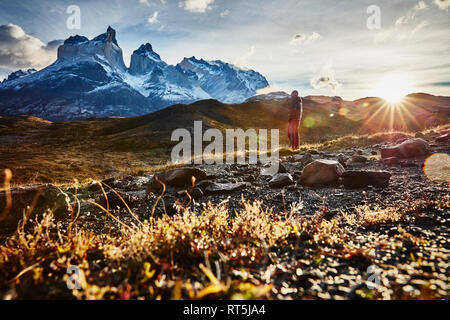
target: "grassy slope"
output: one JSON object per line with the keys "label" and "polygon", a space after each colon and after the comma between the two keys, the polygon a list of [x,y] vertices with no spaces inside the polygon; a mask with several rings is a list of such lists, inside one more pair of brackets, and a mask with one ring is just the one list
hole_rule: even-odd
{"label": "grassy slope", "polygon": [[[256,102],[231,105],[223,104],[214,100],[205,100],[189,105],[176,105],[154,113],[135,118],[112,118],[52,123],[38,118],[25,116],[8,118],[0,118],[0,169],[9,168],[13,171],[13,184],[49,182],[58,183],[72,183],[74,178],[83,181],[117,175],[125,175],[155,170],[158,165],[165,165],[169,159],[171,147],[176,143],[170,141],[172,131],[178,128],[193,128],[193,120],[203,120],[204,128],[213,127],[223,130],[227,128],[280,129],[280,144],[282,148],[287,145],[286,127],[287,113],[282,102]],[[329,97],[306,97],[304,101],[304,124],[301,128],[302,144],[325,143],[324,148],[332,148],[332,140],[345,135],[375,133],[387,125],[380,99],[372,98],[362,99],[354,102],[333,103]],[[430,113],[430,106],[442,104],[449,106],[448,98],[425,98],[421,95],[413,100],[409,100],[411,114],[416,114],[418,109]],[[407,127],[416,130],[415,123],[409,121]],[[375,118],[367,122],[374,113]],[[414,101],[422,107],[415,107]],[[439,117],[445,120],[446,114]],[[394,114],[401,111],[395,109]]]}

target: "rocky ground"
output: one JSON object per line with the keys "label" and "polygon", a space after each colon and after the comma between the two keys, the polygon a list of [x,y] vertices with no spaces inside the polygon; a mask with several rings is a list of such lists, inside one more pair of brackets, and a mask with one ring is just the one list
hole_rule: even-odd
{"label": "rocky ground", "polygon": [[[271,246],[256,269],[233,269],[232,278],[258,283],[273,283],[267,297],[278,299],[296,299],[309,297],[324,299],[355,299],[360,298],[405,299],[418,298],[447,299],[450,275],[449,254],[449,163],[431,161],[425,166],[425,160],[432,154],[450,154],[449,132],[432,132],[409,141],[397,141],[360,148],[352,148],[336,151],[310,151],[280,158],[280,172],[274,176],[263,174],[267,164],[202,165],[178,168],[155,175],[132,176],[119,180],[113,178],[103,181],[103,190],[96,182],[76,190],[80,205],[78,224],[88,226],[98,234],[105,232],[105,228],[119,232],[119,225],[112,220],[105,221],[105,215],[94,202],[107,209],[125,224],[134,222],[126,206],[143,221],[166,214],[170,216],[176,215],[178,210],[174,203],[201,213],[207,202],[218,204],[226,201],[231,220],[242,205],[242,200],[261,201],[264,209],[271,210],[274,217],[282,219],[295,207],[302,218],[317,220],[321,228],[328,228],[328,234],[321,235],[319,239],[288,238],[286,246]],[[64,212],[71,209],[67,204],[75,193],[75,188],[66,191],[69,200],[63,197],[55,209]],[[191,176],[197,177],[194,186],[190,184]],[[5,219],[12,225],[18,221]],[[4,226],[3,233],[10,231]],[[68,223],[63,218],[60,223]]]}

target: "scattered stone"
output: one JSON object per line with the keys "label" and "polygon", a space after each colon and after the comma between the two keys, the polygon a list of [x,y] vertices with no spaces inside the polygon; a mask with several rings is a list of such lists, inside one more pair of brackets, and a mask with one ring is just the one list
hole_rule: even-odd
{"label": "scattered stone", "polygon": [[[107,185],[108,186],[112,188],[117,188],[119,183],[123,185],[128,183],[125,179],[125,178],[121,181],[113,177],[109,178],[108,178],[101,181],[100,182],[103,186],[103,188],[108,189]],[[97,192],[101,191],[101,188],[99,184],[99,181],[92,181],[88,186],[88,191],[93,192]]]}
{"label": "scattered stone", "polygon": [[213,184],[213,181],[209,180],[203,180],[201,181],[197,183],[196,182],[196,187],[200,188],[203,191],[205,191],[207,187]]}
{"label": "scattered stone", "polygon": [[416,132],[415,134],[415,138],[424,138],[424,134],[421,132]]}
{"label": "scattered stone", "polygon": [[408,161],[401,161],[400,163],[401,167],[417,167],[418,165],[416,163]]}
{"label": "scattered stone", "polygon": [[108,185],[112,187],[114,187],[114,186],[117,181],[117,179],[113,177],[109,178],[108,178],[101,181],[104,184]]}
{"label": "scattered stone", "polygon": [[292,176],[293,176],[294,181],[295,181],[299,182],[301,179],[302,172],[300,171],[295,171]]}
{"label": "scattered stone", "polygon": [[[60,218],[67,217],[72,210],[71,201],[68,195],[59,188],[51,184],[46,184],[44,185],[31,185],[19,187],[15,187],[10,189],[12,200],[12,204],[9,210],[0,222],[1,226],[9,230],[15,229],[18,223],[23,217],[24,209],[31,205],[36,196],[36,203],[28,219],[34,219],[36,213],[42,214],[48,209],[52,211],[56,218]],[[6,192],[1,191],[0,194],[0,213],[6,212]]]}
{"label": "scattered stone", "polygon": [[337,183],[340,177],[345,171],[342,165],[338,162],[333,160],[321,159],[322,160],[317,160],[307,165],[304,169],[302,173],[301,179],[301,183],[308,186],[321,185],[326,185],[333,184]]}
{"label": "scattered stone", "polygon": [[133,190],[140,190],[145,189],[145,187],[149,182],[151,177],[145,176],[140,176],[133,178],[133,179],[130,184],[127,188],[126,190],[128,191]]}
{"label": "scattered stone", "polygon": [[195,200],[197,200],[203,197],[204,193],[203,193],[202,189],[198,188],[200,187],[195,187],[192,192],[191,195]]}
{"label": "scattered stone", "polygon": [[312,156],[311,153],[304,153],[306,154],[299,155],[295,155],[294,158],[297,161],[295,162],[300,162],[302,166],[305,166],[310,163],[314,161]]}
{"label": "scattered stone", "polygon": [[280,162],[279,164],[279,168],[278,173],[286,173],[288,172],[285,166]]}
{"label": "scattered stone", "polygon": [[436,138],[435,141],[438,142],[446,142],[450,140],[450,133],[446,133],[446,134],[441,135]]}
{"label": "scattered stone", "polygon": [[250,186],[250,184],[246,182],[242,182],[238,183],[213,183],[207,187],[206,186],[205,192],[210,194],[215,193],[225,193],[237,191],[244,189],[249,186]]}
{"label": "scattered stone", "polygon": [[381,149],[381,157],[384,158],[396,157],[401,158],[408,158],[424,156],[428,155],[430,152],[428,143],[424,140],[420,138],[410,139],[405,141],[398,145],[391,147]]}
{"label": "scattered stone", "polygon": [[396,165],[400,162],[399,161],[397,157],[388,157],[390,158],[382,159],[382,162],[387,165]]}
{"label": "scattered stone", "polygon": [[339,155],[338,153],[337,159],[338,157],[338,161],[344,168],[347,167],[347,163],[348,159],[344,154],[340,153]]}
{"label": "scattered stone", "polygon": [[318,155],[321,153],[319,151],[315,149],[312,149],[307,152],[311,155]]}
{"label": "scattered stone", "polygon": [[252,182],[256,181],[256,179],[254,175],[250,175],[246,177],[245,177],[244,181],[248,182]]}
{"label": "scattered stone", "polygon": [[88,185],[87,190],[91,192],[97,192],[101,190],[101,189],[97,182],[95,181],[93,181]]}
{"label": "scattered stone", "polygon": [[109,191],[105,189],[107,200],[102,192],[96,196],[96,202],[106,208],[108,204],[111,209],[120,208],[126,208],[126,205],[131,206],[135,205],[144,200],[146,196],[146,192],[144,190],[135,192],[125,192],[114,190],[117,192]]}
{"label": "scattered stone", "polygon": [[151,179],[147,185],[147,193],[153,192],[154,193],[159,193],[162,189],[162,185],[156,179],[156,177],[162,182],[167,185],[177,187],[181,187],[192,184],[192,177],[195,177],[197,183],[198,182],[204,180],[208,177],[205,171],[197,168],[182,167],[184,168],[178,168],[158,173]]}
{"label": "scattered stone", "polygon": [[275,175],[274,175],[270,181],[269,182],[269,186],[272,188],[281,188],[285,186],[292,185],[294,182],[292,176],[288,173],[279,173]]}
{"label": "scattered stone", "polygon": [[355,163],[364,163],[368,161],[367,157],[366,157],[362,155],[356,154],[352,156],[352,162]]}
{"label": "scattered stone", "polygon": [[295,158],[292,156],[287,156],[286,159],[287,162],[291,163],[296,162]]}
{"label": "scattered stone", "polygon": [[271,161],[263,165],[263,169],[261,171],[261,175],[267,175],[272,176],[273,174],[273,172],[268,172],[270,171],[266,169],[270,169],[274,167],[276,166],[274,165],[278,165],[278,173],[286,173],[287,171],[286,167],[279,161]]}
{"label": "scattered stone", "polygon": [[389,184],[389,180],[391,176],[391,173],[386,171],[346,171],[343,175],[343,183],[345,187],[350,188],[360,188],[365,187],[370,185],[380,187],[387,187]]}
{"label": "scattered stone", "polygon": [[297,191],[298,187],[296,184],[293,184],[288,186],[287,185],[286,190],[293,191]]}
{"label": "scattered stone", "polygon": [[378,152],[376,150],[372,150],[371,153],[373,155],[378,155]]}
{"label": "scattered stone", "polygon": [[207,174],[206,178],[201,181],[208,180],[215,180],[217,177],[217,175],[213,174]]}

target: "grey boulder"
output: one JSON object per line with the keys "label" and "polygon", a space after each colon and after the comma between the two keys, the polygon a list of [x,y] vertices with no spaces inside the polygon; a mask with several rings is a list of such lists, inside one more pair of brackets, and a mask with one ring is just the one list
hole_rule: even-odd
{"label": "grey boulder", "polygon": [[196,168],[186,167],[178,168],[161,172],[156,174],[152,177],[147,185],[147,193],[153,192],[154,193],[158,193],[162,191],[162,184],[158,180],[166,185],[174,187],[182,187],[192,184],[192,178],[195,177],[195,181],[198,182],[206,179],[207,177],[206,171]]}
{"label": "grey boulder", "polygon": [[270,181],[269,182],[269,186],[272,188],[282,188],[286,186],[294,184],[294,182],[292,176],[288,173],[279,173],[275,175],[274,175]]}
{"label": "grey boulder", "polygon": [[403,142],[395,146],[385,148],[381,149],[381,157],[384,158],[396,157],[399,158],[408,158],[425,156],[430,154],[429,144],[424,140],[420,138],[413,138],[415,139],[410,139]]}
{"label": "grey boulder", "polygon": [[389,185],[389,181],[392,173],[385,171],[346,171],[343,175],[343,183],[345,187],[350,188],[360,188],[365,187],[370,185],[380,187],[386,187]]}

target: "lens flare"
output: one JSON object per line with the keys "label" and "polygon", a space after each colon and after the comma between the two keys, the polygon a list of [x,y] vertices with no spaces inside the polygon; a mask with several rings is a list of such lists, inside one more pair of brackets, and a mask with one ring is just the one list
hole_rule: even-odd
{"label": "lens flare", "polygon": [[423,169],[425,174],[429,180],[440,183],[443,182],[448,182],[450,185],[450,156],[445,153],[435,153],[426,159],[424,165]]}
{"label": "lens flare", "polygon": [[315,121],[313,117],[309,116],[307,117],[306,117],[303,123],[306,128],[311,128],[315,126]]}

